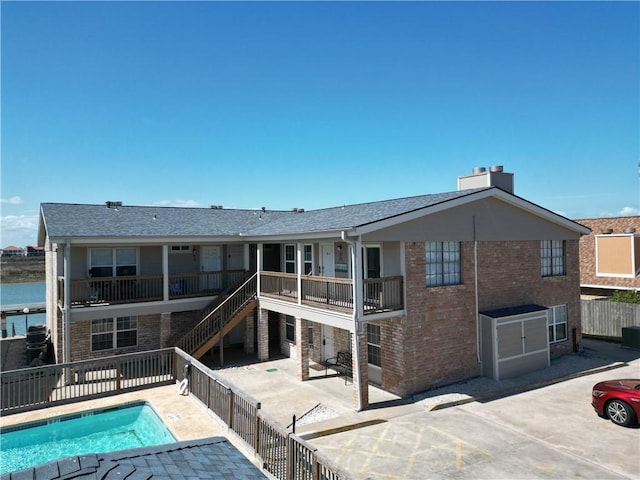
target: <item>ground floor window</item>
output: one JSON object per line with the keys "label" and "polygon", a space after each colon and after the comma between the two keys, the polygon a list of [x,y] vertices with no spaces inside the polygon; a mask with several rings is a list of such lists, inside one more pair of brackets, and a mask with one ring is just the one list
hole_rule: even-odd
{"label": "ground floor window", "polygon": [[369,364],[381,367],[381,339],[380,326],[372,324],[367,324],[367,339],[368,361]]}
{"label": "ground floor window", "polygon": [[567,339],[567,305],[560,305],[558,306],[549,307],[548,327],[549,337],[549,342],[552,343],[562,341]]}
{"label": "ground floor window", "polygon": [[133,346],[137,346],[137,330],[138,328],[136,316],[128,316],[124,317],[110,318],[91,320],[91,351],[97,351],[106,350]]}
{"label": "ground floor window", "polygon": [[313,339],[313,334],[314,328],[313,330],[313,325],[309,325],[308,328],[308,344],[312,346],[314,342]]}
{"label": "ground floor window", "polygon": [[295,343],[295,317],[287,315],[285,317],[285,336],[286,340],[290,342]]}

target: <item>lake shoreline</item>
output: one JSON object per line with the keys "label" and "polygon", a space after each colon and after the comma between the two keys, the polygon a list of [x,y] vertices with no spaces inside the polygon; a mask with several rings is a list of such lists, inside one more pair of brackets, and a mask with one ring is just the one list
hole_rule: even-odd
{"label": "lake shoreline", "polygon": [[45,259],[43,255],[38,257],[2,257],[0,264],[0,283],[16,283],[45,282]]}

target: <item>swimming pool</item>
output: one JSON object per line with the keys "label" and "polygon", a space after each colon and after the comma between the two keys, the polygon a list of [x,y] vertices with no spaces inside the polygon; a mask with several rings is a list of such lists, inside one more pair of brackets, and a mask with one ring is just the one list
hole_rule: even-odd
{"label": "swimming pool", "polygon": [[0,431],[0,474],[35,466],[64,457],[92,453],[102,453],[132,448],[172,443],[177,441],[150,405],[145,402],[136,402],[101,410],[89,411],[36,422],[3,428]]}

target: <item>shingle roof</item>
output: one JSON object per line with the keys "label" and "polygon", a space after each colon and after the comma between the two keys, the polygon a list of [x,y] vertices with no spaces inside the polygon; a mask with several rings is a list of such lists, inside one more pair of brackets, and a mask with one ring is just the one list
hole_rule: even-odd
{"label": "shingle roof", "polygon": [[164,237],[264,235],[275,235],[338,230],[361,226],[466,196],[487,188],[467,190],[410,197],[300,212],[194,208],[126,206],[108,208],[104,205],[45,203],[41,205],[42,218],[50,238],[95,237]]}
{"label": "shingle roof", "polygon": [[19,480],[23,479],[42,480],[72,479],[77,480],[147,480],[219,479],[223,478],[253,480],[269,478],[264,474],[223,437],[210,438],[108,453],[68,457],[39,466],[1,475],[0,480]]}

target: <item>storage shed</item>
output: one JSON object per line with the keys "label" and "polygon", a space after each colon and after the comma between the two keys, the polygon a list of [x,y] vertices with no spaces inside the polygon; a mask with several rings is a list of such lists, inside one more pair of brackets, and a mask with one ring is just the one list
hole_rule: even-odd
{"label": "storage shed", "polygon": [[548,338],[548,308],[543,306],[532,304],[480,312],[482,365],[483,375],[497,380],[501,380],[514,377],[540,369],[548,367],[550,363],[550,356]]}

